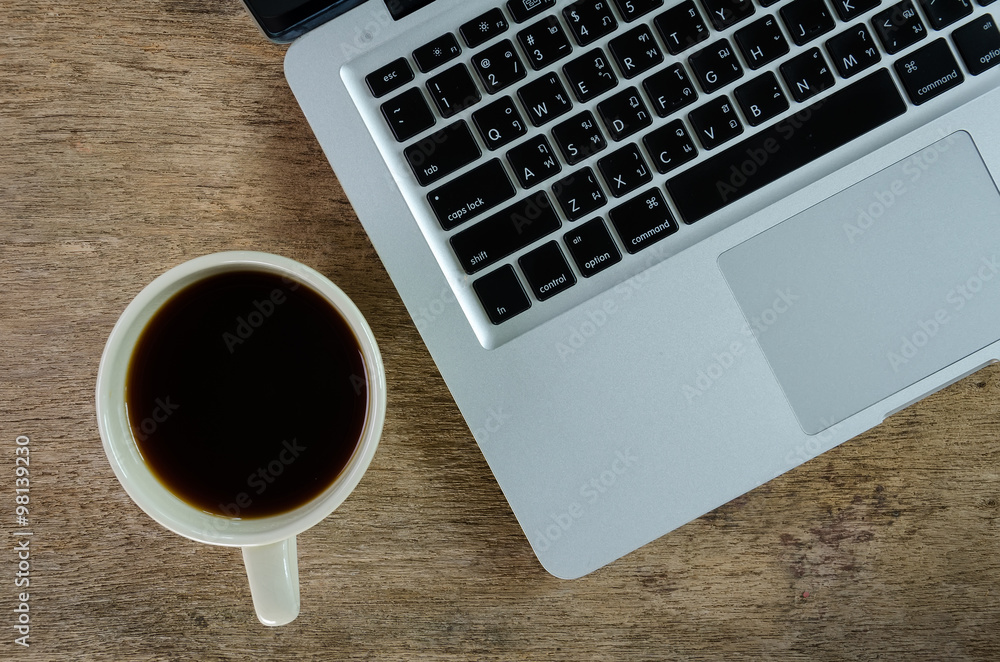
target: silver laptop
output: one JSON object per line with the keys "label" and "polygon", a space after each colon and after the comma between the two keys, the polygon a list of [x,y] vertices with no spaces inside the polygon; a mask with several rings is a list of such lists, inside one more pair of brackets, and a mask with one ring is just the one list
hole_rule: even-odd
{"label": "silver laptop", "polygon": [[284,63],[289,84],[452,393],[536,555],[549,572],[564,579],[582,576],[875,425],[885,417],[1000,358],[1000,38],[988,0],[535,0],[467,1],[449,0],[246,0],[268,37],[292,42]]}

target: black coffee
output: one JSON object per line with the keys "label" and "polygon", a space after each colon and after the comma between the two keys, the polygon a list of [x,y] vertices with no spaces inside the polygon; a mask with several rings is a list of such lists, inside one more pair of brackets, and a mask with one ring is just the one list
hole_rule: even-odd
{"label": "black coffee", "polygon": [[157,478],[179,498],[205,511],[234,518],[256,518],[290,511],[319,495],[332,484],[356,450],[366,419],[368,391],[363,353],[348,323],[323,297],[305,285],[274,274],[249,270],[218,274],[192,284],[171,298],[150,320],[133,351],[126,380],[126,401],[132,430],[142,456]]}

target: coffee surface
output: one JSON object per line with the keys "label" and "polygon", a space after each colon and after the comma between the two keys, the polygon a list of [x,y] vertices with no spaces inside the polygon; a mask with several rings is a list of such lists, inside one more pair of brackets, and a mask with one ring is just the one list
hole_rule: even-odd
{"label": "coffee surface", "polygon": [[183,289],[159,309],[143,331],[131,357],[126,380],[126,402],[133,435],[144,460],[160,481],[179,498],[204,511],[233,518],[257,518],[289,511],[317,497],[333,483],[357,447],[366,419],[368,392],[363,354],[349,325],[327,300],[305,285],[276,274],[259,271],[234,271],[211,276]]}

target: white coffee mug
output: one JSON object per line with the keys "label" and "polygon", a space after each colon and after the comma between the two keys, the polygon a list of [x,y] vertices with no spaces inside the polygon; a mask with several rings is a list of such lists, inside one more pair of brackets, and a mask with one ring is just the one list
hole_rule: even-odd
{"label": "white coffee mug", "polygon": [[[284,625],[298,616],[300,600],[295,536],[313,526],[335,510],[356,487],[374,455],[383,427],[386,408],[386,385],[382,358],[371,330],[357,307],[339,288],[317,271],[284,257],[256,252],[225,252],[195,258],[166,272],[143,289],[124,311],[110,334],[101,359],[96,386],[96,401],[99,430],[110,464],[127,493],[143,511],[166,528],[191,539],[208,544],[241,547],[257,616],[264,625]],[[130,358],[140,335],[154,314],[173,296],[196,281],[224,272],[248,270],[279,274],[306,285],[326,299],[349,324],[362,351],[368,388],[368,407],[361,437],[351,458],[331,486],[314,499],[290,511],[276,515],[251,519],[238,519],[207,513],[173,495],[155,476],[141,456],[127,415],[125,387]]]}

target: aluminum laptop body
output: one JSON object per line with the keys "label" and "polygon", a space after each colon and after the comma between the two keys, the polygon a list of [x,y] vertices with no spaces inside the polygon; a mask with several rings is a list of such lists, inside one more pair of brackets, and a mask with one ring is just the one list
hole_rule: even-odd
{"label": "aluminum laptop body", "polygon": [[[885,417],[1000,358],[1000,113],[1000,67],[992,68],[988,48],[970,70],[953,32],[972,23],[990,35],[989,7],[959,0],[959,18],[942,28],[921,2],[903,4],[896,26],[918,24],[927,33],[900,47],[875,40],[894,2],[822,3],[835,27],[799,45],[793,3],[741,5],[752,16],[712,20],[709,2],[693,3],[709,36],[674,55],[669,28],[656,19],[682,2],[628,2],[481,2],[436,0],[395,19],[384,0],[368,0],[294,40],[285,58],[285,76],[537,556],[546,570],[561,578],[581,577],[881,422]],[[493,185],[463,175],[494,158],[507,174],[515,194],[488,210],[445,230],[432,197],[461,194],[456,188]],[[491,263],[485,269],[463,254],[457,235],[518,203],[524,227],[479,255]],[[518,139],[493,150],[475,113],[508,95],[523,122]],[[697,100],[661,118],[646,79],[679,65]],[[441,178],[417,170],[454,146],[445,130],[463,122],[482,156]],[[572,164],[555,128],[575,116],[595,121],[606,147]],[[592,99],[575,87],[568,65],[595,51],[609,63],[618,86]],[[662,174],[651,134],[668,124],[687,134],[699,159]],[[633,86],[650,119],[641,131],[620,137],[602,102]],[[391,102],[405,93],[423,98],[434,116],[434,126],[394,136]],[[559,174],[532,185],[511,151],[534,140],[562,160]],[[736,33],[750,25],[779,31],[791,51],[761,67]],[[836,61],[832,38],[861,26],[879,59],[854,76],[848,57]],[[528,85],[549,76],[562,85],[569,108],[557,119],[533,117]],[[576,220],[552,184],[579,185],[582,172],[595,178],[605,202]],[[544,19],[569,42],[568,53],[534,70],[530,28]],[[790,107],[757,124],[754,104],[742,105],[743,84],[776,80],[775,96],[788,98]],[[600,271],[593,259],[576,263],[574,242],[591,242],[580,228],[594,218],[619,258]],[[479,98],[456,110],[445,104],[437,76],[461,63]],[[615,196],[612,154],[638,155],[650,177],[621,197]],[[881,112],[893,117],[841,144],[823,144],[815,117],[846,127]],[[820,91],[796,89],[784,63],[802,64],[815,47],[826,67],[813,71],[832,84]],[[649,33],[662,59],[634,78],[620,49]],[[575,33],[573,11],[610,14],[619,29],[588,42]],[[530,256],[544,246],[565,270],[540,287],[529,279]],[[716,146],[699,108],[733,113],[739,133]],[[735,145],[746,155],[712,180],[684,174]],[[516,55],[525,74],[509,87],[491,93],[488,67]],[[503,272],[524,291],[493,305],[487,275]],[[736,63],[743,73],[719,87],[699,57]],[[857,83],[878,107],[845,113],[843,90]],[[903,82],[945,62],[928,54],[950,52],[956,66],[920,83]],[[505,244],[545,222],[559,227],[514,250]],[[480,18],[498,18],[508,26],[472,47],[467,31],[478,25],[486,35],[501,28]],[[767,184],[759,183],[787,157],[802,163]],[[533,210],[524,200],[542,190],[551,207]],[[628,228],[651,214],[664,221],[641,232]],[[721,43],[735,53],[702,52]],[[408,69],[413,76],[401,84],[393,78]],[[711,195],[732,199],[717,209]],[[455,41],[458,54],[437,51]],[[455,207],[470,216],[476,204]],[[513,316],[506,301],[520,302]]]}

